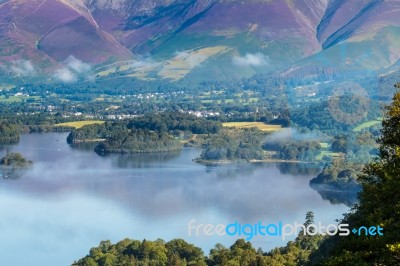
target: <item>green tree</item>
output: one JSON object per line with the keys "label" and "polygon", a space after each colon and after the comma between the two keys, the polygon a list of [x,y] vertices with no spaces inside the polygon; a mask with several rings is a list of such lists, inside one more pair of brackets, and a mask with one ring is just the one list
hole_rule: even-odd
{"label": "green tree", "polygon": [[342,135],[340,136],[335,136],[333,141],[332,142],[331,146],[331,150],[335,152],[341,152],[346,153],[348,148],[348,144],[347,137]]}
{"label": "green tree", "polygon": [[9,153],[4,156],[4,157],[0,159],[0,166],[10,168],[22,169],[23,168],[29,168],[31,165],[32,167],[33,162],[24,158],[22,154],[18,153]]}
{"label": "green tree", "polygon": [[174,239],[166,244],[166,247],[168,251],[168,257],[173,260],[180,261],[186,260],[185,261],[189,264],[187,265],[192,265],[196,264],[201,261],[204,262],[204,254],[202,250],[200,248],[196,247],[192,244],[190,244],[185,241],[181,239]]}
{"label": "green tree", "polygon": [[0,143],[3,144],[16,143],[18,142],[20,137],[17,127],[8,123],[8,122],[1,121],[0,124]]}
{"label": "green tree", "polygon": [[383,228],[383,236],[377,235],[372,236],[350,234],[348,237],[341,237],[335,236],[328,239],[322,244],[319,251],[312,255],[312,265],[400,265],[400,166],[400,92],[393,97],[393,102],[387,109],[386,115],[383,121],[382,137],[378,141],[380,145],[380,157],[366,167],[359,179],[363,189],[359,196],[359,204],[349,213],[344,218],[342,222],[350,224],[350,228],[358,228],[361,226],[379,226]]}

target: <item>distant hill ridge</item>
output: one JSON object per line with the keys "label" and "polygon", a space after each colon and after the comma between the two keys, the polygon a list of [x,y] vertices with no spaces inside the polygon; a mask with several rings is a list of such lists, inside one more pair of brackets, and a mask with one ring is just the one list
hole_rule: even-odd
{"label": "distant hill ridge", "polygon": [[[213,72],[227,76],[238,74],[253,74],[263,70],[300,64],[333,65],[344,68],[353,67],[373,69],[388,67],[396,63],[400,57],[400,1],[392,0],[285,0],[168,0],[32,0],[28,1],[14,0],[2,0],[0,4],[0,66],[3,71],[11,71],[20,75],[29,75],[41,73],[51,73],[55,66],[62,65],[72,57],[97,68],[117,62],[135,60],[126,64],[119,62],[118,69],[106,67],[96,72],[105,75],[122,69],[139,78],[159,77],[177,80],[196,72],[203,74]],[[232,71],[232,65],[241,71]],[[22,65],[21,60],[30,62]],[[321,55],[325,60],[321,63]]]}

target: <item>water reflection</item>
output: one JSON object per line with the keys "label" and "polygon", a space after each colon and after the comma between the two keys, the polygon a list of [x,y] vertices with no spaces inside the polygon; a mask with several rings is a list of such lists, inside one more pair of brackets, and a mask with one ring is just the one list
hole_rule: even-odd
{"label": "water reflection", "polygon": [[277,165],[277,166],[282,174],[288,174],[296,176],[299,175],[317,175],[321,170],[321,166],[317,164],[309,163],[281,163]]}
{"label": "water reflection", "polygon": [[162,165],[167,162],[176,159],[180,155],[180,151],[176,151],[174,152],[151,153],[145,154],[131,154],[117,155],[113,154],[109,155],[105,155],[104,157],[108,157],[112,161],[112,165],[118,168],[135,168],[150,167],[154,167],[154,163],[158,163]]}
{"label": "water reflection", "polygon": [[246,221],[257,220],[260,216],[271,217],[282,216],[282,210],[295,212],[302,216],[308,209],[317,208],[324,202],[314,200],[319,196],[309,188],[308,181],[317,173],[318,169],[301,164],[266,164],[262,163],[252,164],[232,164],[217,166],[204,166],[191,160],[199,155],[199,150],[187,148],[177,153],[99,156],[91,150],[87,151],[72,149],[63,142],[53,142],[54,138],[61,139],[56,133],[45,135],[28,135],[13,149],[21,152],[29,159],[35,162],[34,168],[23,174],[23,179],[16,183],[3,185],[4,187],[16,189],[30,195],[45,198],[55,198],[77,192],[109,200],[117,203],[131,211],[156,219],[181,213],[193,214],[194,210],[199,211],[212,209],[232,219]]}
{"label": "water reflection", "polygon": [[[316,221],[330,223],[341,216],[348,208],[342,204],[334,205],[322,199],[320,195],[309,187],[309,180],[315,176],[314,170],[302,170],[297,168],[302,174],[297,173],[293,165],[284,167],[279,164],[243,164],[212,166],[205,166],[191,161],[199,155],[200,151],[192,148],[185,148],[179,153],[150,156],[124,156],[114,155],[102,157],[90,150],[72,148],[63,141],[67,135],[54,133],[45,135],[24,135],[19,144],[10,149],[14,152],[20,152],[28,159],[34,161],[34,168],[28,171],[19,179],[14,182],[7,180],[0,180],[0,249],[6,254],[5,265],[35,265],[69,265],[73,260],[84,256],[90,247],[97,245],[100,240],[109,239],[117,241],[125,237],[140,239],[150,239],[163,238],[167,240],[178,237],[183,238],[200,246],[207,252],[217,241],[229,246],[235,240],[228,237],[203,238],[199,237],[188,237],[187,222],[194,218],[200,223],[230,223],[236,221],[244,223],[282,221],[288,223],[303,222],[305,213],[310,210],[315,211]],[[267,250],[284,244],[280,239],[255,239],[254,244]],[[54,258],[46,258],[45,254],[49,249],[53,249]],[[22,252],[28,256],[31,262],[25,263],[24,258],[18,255]],[[40,251],[34,248],[40,243]],[[17,246],[18,242],[25,244]]]}
{"label": "water reflection", "polygon": [[358,201],[358,194],[361,190],[361,188],[354,188],[350,190],[345,191],[336,189],[336,188],[330,186],[324,185],[310,184],[310,188],[311,187],[315,190],[321,195],[322,199],[327,200],[332,204],[344,204],[349,207],[353,207]]}
{"label": "water reflection", "polygon": [[[166,162],[172,160],[176,158],[180,155],[180,151],[172,151],[170,152],[151,153],[135,154],[105,154],[105,155],[95,153],[99,156],[110,159],[114,167],[121,168],[135,168],[150,167],[155,166],[152,164],[157,162],[161,163]],[[94,152],[94,149],[98,143],[94,142],[81,142],[83,143],[78,143],[70,145],[73,149],[77,150],[82,151]]]}
{"label": "water reflection", "polygon": [[235,179],[239,177],[248,176],[250,176],[255,173],[255,171],[262,168],[262,164],[248,164],[242,163],[237,165],[235,164],[220,165],[214,166],[206,166],[206,172],[209,174],[215,173],[218,178],[221,179],[226,179],[231,180]]}
{"label": "water reflection", "polygon": [[[97,142],[83,142],[79,143],[71,144],[71,147],[78,150],[87,151],[93,151],[94,149],[98,144]],[[63,139],[62,141],[64,141]]]}
{"label": "water reflection", "polygon": [[24,174],[26,174],[27,169],[15,169],[7,167],[0,167],[0,178],[14,180],[20,179]]}

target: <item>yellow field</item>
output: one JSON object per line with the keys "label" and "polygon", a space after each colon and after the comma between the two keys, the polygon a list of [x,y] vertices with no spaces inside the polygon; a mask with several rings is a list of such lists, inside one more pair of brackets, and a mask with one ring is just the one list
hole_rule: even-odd
{"label": "yellow field", "polygon": [[158,73],[159,76],[165,79],[170,79],[174,81],[177,81],[184,78],[193,68],[199,65],[204,62],[211,57],[219,54],[228,52],[230,49],[226,46],[215,46],[213,47],[207,47],[196,50],[190,51],[186,51],[179,54],[170,60],[169,60],[164,63],[162,69]]}
{"label": "yellow field", "polygon": [[98,76],[103,77],[107,76],[108,75],[116,72],[117,70],[117,68],[115,67],[113,68],[111,68],[97,73]]}
{"label": "yellow field", "polygon": [[211,47],[205,47],[192,50],[183,51],[172,58],[162,61],[145,63],[141,66],[134,66],[135,61],[127,61],[117,64],[113,64],[100,68],[102,70],[95,73],[100,77],[104,77],[114,73],[125,72],[125,76],[130,77],[135,77],[144,80],[154,80],[153,74],[157,73],[157,76],[163,79],[169,79],[173,81],[177,81],[184,78],[188,74],[190,73],[192,69],[203,63],[211,57],[233,50],[227,46],[213,46]]}
{"label": "yellow field", "polygon": [[82,126],[97,124],[101,124],[105,123],[104,121],[94,120],[89,120],[87,121],[79,121],[71,122],[56,124],[56,126],[65,127],[72,127],[78,129],[84,127]]}
{"label": "yellow field", "polygon": [[226,127],[245,128],[250,128],[255,127],[262,131],[266,131],[271,132],[278,131],[282,129],[282,126],[278,125],[270,125],[260,122],[230,122],[226,123],[223,123],[223,126]]}

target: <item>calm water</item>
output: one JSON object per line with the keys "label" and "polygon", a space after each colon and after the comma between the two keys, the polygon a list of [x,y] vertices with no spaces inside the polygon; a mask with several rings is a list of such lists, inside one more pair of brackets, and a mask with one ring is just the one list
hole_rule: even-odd
{"label": "calm water", "polygon": [[[0,156],[4,155],[7,150],[20,152],[35,163],[34,169],[15,179],[0,179],[0,260],[3,265],[70,265],[73,261],[86,255],[91,247],[97,246],[100,241],[108,239],[115,242],[127,237],[137,239],[165,239],[182,238],[203,248],[206,254],[218,242],[228,246],[235,241],[231,236],[222,237],[188,236],[188,222],[194,218],[197,223],[228,224],[237,221],[244,223],[264,222],[303,223],[306,211],[314,210],[316,222],[331,223],[349,209],[343,204],[332,205],[308,186],[309,180],[315,176],[315,171],[294,165],[261,164],[208,167],[191,162],[200,152],[195,149],[184,149],[180,154],[167,154],[148,156],[114,156],[100,157],[90,150],[74,149],[67,145],[65,141],[67,134],[25,134],[18,145],[0,148]],[[286,244],[279,239],[265,237],[253,239],[253,244],[266,250]]]}

